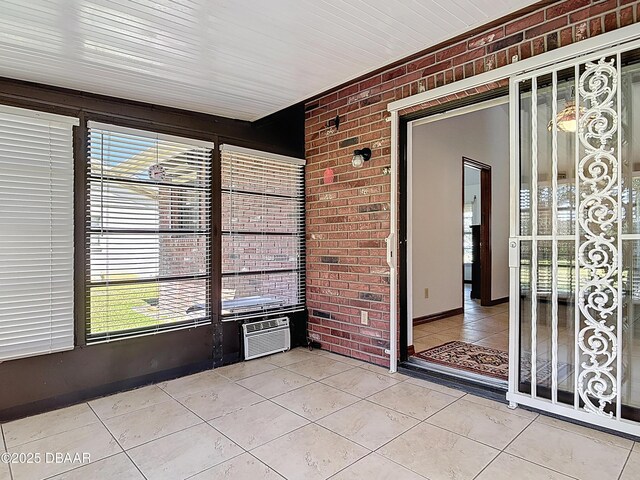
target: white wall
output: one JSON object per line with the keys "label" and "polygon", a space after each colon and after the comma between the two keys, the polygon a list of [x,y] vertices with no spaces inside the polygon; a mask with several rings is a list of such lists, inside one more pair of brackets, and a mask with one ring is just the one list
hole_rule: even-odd
{"label": "white wall", "polygon": [[[412,225],[412,268],[413,318],[419,317],[462,307],[462,156],[492,165],[492,299],[508,296],[509,276],[508,259],[509,209],[509,140],[508,105],[502,105],[413,127],[412,150]],[[429,288],[429,299],[424,298],[424,288]]]}

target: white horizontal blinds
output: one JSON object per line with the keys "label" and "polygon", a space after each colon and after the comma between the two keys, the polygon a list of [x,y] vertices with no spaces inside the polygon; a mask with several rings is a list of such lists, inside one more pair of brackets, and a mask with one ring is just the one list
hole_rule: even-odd
{"label": "white horizontal blinds", "polygon": [[88,286],[87,341],[91,343],[193,326],[211,321],[210,301],[211,179],[212,152],[213,144],[90,122],[89,129],[87,176],[87,282]]}
{"label": "white horizontal blinds", "polygon": [[231,146],[223,145],[222,153],[222,315],[228,318],[253,317],[276,312],[290,312],[304,309],[305,304],[304,197],[304,160],[297,159]]}
{"label": "white horizontal blinds", "polygon": [[473,252],[472,231],[471,226],[473,223],[473,217],[474,203],[469,202],[464,204],[463,211],[463,263],[473,263]]}
{"label": "white horizontal blinds", "polygon": [[78,120],[0,106],[0,361],[72,349],[74,345],[73,287],[73,154],[72,127]]}

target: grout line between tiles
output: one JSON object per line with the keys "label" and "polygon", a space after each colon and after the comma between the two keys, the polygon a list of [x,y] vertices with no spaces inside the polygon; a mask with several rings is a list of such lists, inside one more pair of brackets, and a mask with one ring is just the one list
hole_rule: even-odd
{"label": "grout line between tiles", "polygon": [[564,475],[570,478],[577,478],[572,476],[571,476],[544,465],[542,465],[529,459],[523,457],[513,452],[508,452],[507,449],[522,435],[533,425],[534,425],[535,421],[538,417],[537,417],[533,421],[517,435],[506,445],[504,449],[502,449],[502,453],[513,456],[520,459],[554,472],[559,474]]}
{"label": "grout line between tiles", "polygon": [[[623,437],[619,437],[613,434],[601,431],[596,430],[596,432],[622,439],[631,441],[631,445],[629,449],[620,445],[614,443],[607,440],[596,440],[587,434],[588,432],[582,432],[566,429],[556,425],[548,424],[550,423],[538,422],[542,425],[567,433],[577,435],[584,438],[595,441],[599,443],[605,443],[610,446],[626,451],[628,450],[632,451],[634,446],[635,441]],[[589,430],[589,427],[584,427],[578,424],[568,422],[559,418],[558,419],[563,424],[567,424],[585,428]],[[541,417],[553,419],[555,418],[540,413],[536,419]]]}
{"label": "grout line between tiles", "polygon": [[374,454],[374,451],[370,451],[370,452],[354,462],[342,468],[330,476],[327,480],[330,480],[340,474],[340,473],[354,465],[356,463]]}
{"label": "grout line between tiles", "polygon": [[617,480],[620,480],[628,463],[630,458],[633,451],[633,444],[632,447],[628,454],[626,459],[620,472],[617,478]]}
{"label": "grout line between tiles", "polygon": [[14,445],[10,447],[6,444],[6,438],[5,441],[5,446],[6,450],[13,449],[24,446],[31,443],[49,438],[58,435],[69,432],[92,425],[96,423],[100,423],[100,419],[90,407],[89,407],[88,402],[81,402],[76,404],[65,407],[40,414],[35,415],[16,420],[17,421],[23,420],[28,418],[32,418],[39,415],[43,415],[49,413],[68,408],[79,406],[85,404],[90,408],[92,412],[96,417],[96,420],[90,422],[85,424],[64,430],[50,434],[25,442]]}
{"label": "grout line between tiles", "polygon": [[127,450],[122,446],[118,440],[114,435],[104,423],[90,405],[88,406],[99,419],[103,426],[116,442],[123,452],[127,457],[131,463],[132,463],[142,476],[143,478],[147,479],[147,478],[136,463],[130,456]]}
{"label": "grout line between tiles", "polygon": [[[2,424],[0,424],[0,435],[3,437],[1,438],[5,453],[6,452],[8,452],[8,448],[6,442],[5,434],[4,429]],[[9,476],[10,480],[13,480],[13,474],[10,461],[9,463],[8,461],[7,466],[9,472]]]}
{"label": "grout line between tiles", "polygon": [[[244,454],[249,452],[245,450],[237,444],[234,442],[232,442],[242,450],[242,452],[236,455],[234,455],[223,461],[210,466],[189,476],[184,478],[183,480],[188,480],[200,474],[216,467],[222,464],[232,460]],[[222,433],[217,430],[218,429],[215,430],[219,432],[220,433]],[[225,438],[229,438],[227,437],[225,436]]]}
{"label": "grout line between tiles", "polygon": [[[85,466],[96,463],[100,461],[108,459],[116,456],[125,452],[118,452],[113,454],[106,456],[98,460],[85,464],[75,466],[72,468],[63,472],[60,472],[44,477],[38,480],[49,480],[54,478],[57,476],[64,475],[68,473],[79,469]],[[143,476],[145,479],[147,478]]]}
{"label": "grout line between tiles", "polygon": [[277,475],[283,479],[281,480],[287,480],[285,476],[275,469],[273,466],[269,465],[262,461],[257,457],[250,452],[246,452],[253,458],[261,464],[266,466],[271,470]]}

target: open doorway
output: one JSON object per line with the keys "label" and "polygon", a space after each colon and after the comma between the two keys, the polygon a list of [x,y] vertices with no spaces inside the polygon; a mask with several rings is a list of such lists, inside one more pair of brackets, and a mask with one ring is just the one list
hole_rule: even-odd
{"label": "open doorway", "polygon": [[464,300],[477,300],[481,306],[489,306],[493,305],[491,285],[492,281],[491,254],[491,202],[492,196],[491,175],[491,165],[466,157],[462,157],[463,167],[463,190],[462,213],[463,235],[463,284]]}
{"label": "open doorway", "polygon": [[409,235],[407,248],[409,307],[411,313],[413,350],[409,361],[428,369],[506,387],[508,376],[509,318],[508,309],[509,281],[508,252],[509,216],[509,116],[505,100],[488,102],[434,117],[427,117],[410,124],[410,169],[407,222]]}

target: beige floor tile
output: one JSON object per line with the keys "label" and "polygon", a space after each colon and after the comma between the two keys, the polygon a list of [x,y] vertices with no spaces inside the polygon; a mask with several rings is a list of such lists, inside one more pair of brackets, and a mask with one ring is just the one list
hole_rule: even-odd
{"label": "beige floor tile", "polygon": [[377,374],[361,368],[355,368],[322,380],[322,382],[346,392],[361,397],[367,397],[395,384],[399,383],[399,380],[396,380],[386,375]]}
{"label": "beige floor tile", "polygon": [[345,363],[333,360],[317,354],[314,358],[292,364],[285,367],[284,368],[293,372],[315,380],[319,380],[348,370],[354,367]]}
{"label": "beige floor tile", "polygon": [[245,453],[234,458],[202,472],[190,478],[189,480],[283,480],[283,477],[248,453]]}
{"label": "beige floor tile", "polygon": [[328,430],[314,424],[310,424],[275,440],[252,451],[253,455],[263,462],[270,466],[287,479],[323,480],[328,478],[369,453],[366,449]]}
{"label": "beige floor tile", "polygon": [[266,372],[238,381],[238,384],[266,398],[274,397],[303,386],[313,382],[310,378],[298,374],[282,368],[279,368],[274,370]]}
{"label": "beige floor tile", "polygon": [[419,420],[381,406],[366,400],[362,400],[316,422],[334,432],[371,450],[375,450],[398,436],[417,424]]}
{"label": "beige floor tile", "polygon": [[464,315],[465,321],[468,322],[477,320],[491,316],[493,314],[492,312],[484,311],[480,308],[472,308],[465,306],[465,310]]}
{"label": "beige floor tile", "polygon": [[250,450],[309,423],[306,419],[270,401],[264,401],[235,412],[219,417],[209,423],[240,446],[246,450]]}
{"label": "beige floor tile", "polygon": [[95,479],[106,480],[145,480],[143,476],[135,465],[128,457],[125,453],[120,453],[89,464],[64,473],[51,478],[50,480],[91,480]]}
{"label": "beige floor tile", "polygon": [[153,405],[170,400],[170,396],[157,386],[153,385],[105,397],[88,402],[90,406],[97,415],[103,420],[119,415],[125,414]]}
{"label": "beige floor tile", "polygon": [[441,330],[445,330],[445,329],[463,325],[465,322],[465,317],[462,315],[454,316],[431,322],[428,324],[434,326],[431,328],[438,328]]}
{"label": "beige floor tile", "polygon": [[406,383],[415,385],[449,395],[457,398],[461,397],[465,395],[464,391],[452,388],[425,380],[419,378],[411,377],[405,381]]}
{"label": "beige floor tile", "polygon": [[310,420],[315,421],[336,411],[354,403],[361,399],[359,398],[327,385],[320,383],[313,383],[280,396],[273,398],[272,401]]}
{"label": "beige floor tile", "polygon": [[443,408],[455,401],[457,397],[405,382],[404,383],[393,386],[369,397],[368,400],[375,403],[420,420],[424,420]]}
{"label": "beige floor tile", "polygon": [[[38,480],[62,473],[84,465],[83,454],[88,454],[90,462],[94,462],[123,451],[102,423],[93,423],[88,425],[53,435],[25,444],[20,445],[13,448],[9,448],[9,452],[39,454],[42,459],[41,463],[16,463],[11,466],[14,480]],[[47,453],[60,453],[64,455],[69,455],[69,461],[55,462],[45,462]]]}
{"label": "beige floor tile", "polygon": [[[11,475],[8,463],[0,461],[0,480],[11,480]],[[6,451],[4,444],[4,441],[1,429],[1,424],[0,427],[0,454]]]}
{"label": "beige floor tile", "polygon": [[475,344],[499,350],[505,351],[509,351],[509,346],[508,333],[506,332],[491,335],[475,342]]}
{"label": "beige floor tile", "polygon": [[630,455],[623,470],[620,480],[636,480],[640,479],[640,452],[633,451]]}
{"label": "beige floor tile", "polygon": [[128,451],[129,455],[148,480],[181,480],[201,472],[243,453],[242,449],[236,445],[208,424],[201,424],[142,445]]}
{"label": "beige floor tile", "polygon": [[272,370],[278,367],[265,359],[255,359],[230,365],[216,369],[215,372],[233,381],[237,381],[245,378]]}
{"label": "beige floor tile", "polygon": [[203,422],[200,418],[178,402],[169,397],[169,401],[149,406],[145,408],[107,419],[104,423],[122,447],[126,450],[147,442]]}
{"label": "beige floor tile", "polygon": [[264,398],[251,391],[233,383],[227,383],[219,386],[211,390],[207,390],[183,397],[178,397],[177,400],[196,414],[207,421],[257,403],[262,402]]}
{"label": "beige floor tile", "polygon": [[502,333],[508,331],[509,326],[508,321],[494,319],[494,317],[488,317],[486,318],[477,320],[471,323],[465,324],[466,327],[474,330],[482,332],[486,335],[494,333]]}
{"label": "beige floor tile", "polygon": [[640,442],[635,442],[633,449],[634,452],[636,452],[640,453]]}
{"label": "beige floor tile", "polygon": [[633,448],[634,444],[634,441],[615,435],[609,434],[590,428],[582,426],[544,415],[540,415],[535,422],[544,424],[591,438],[600,442],[605,443],[629,450]]}
{"label": "beige floor tile", "polygon": [[410,378],[409,376],[402,374],[398,372],[391,373],[388,367],[384,367],[379,365],[366,363],[360,367],[376,374],[384,375],[396,380],[400,381],[404,381]]}
{"label": "beige floor tile", "polygon": [[425,478],[375,453],[371,453],[332,477],[331,480],[388,480],[392,479],[399,480],[425,480]]}
{"label": "beige floor tile", "polygon": [[327,357],[327,358],[354,366],[361,366],[365,364],[363,361],[353,358],[331,352],[327,350],[313,350],[320,356]]}
{"label": "beige floor tile", "polygon": [[460,326],[464,325],[461,323],[454,325],[449,325],[445,327],[437,323],[439,322],[437,321],[427,323],[418,325],[413,327],[414,338],[419,338],[424,336],[428,334],[437,334],[447,328],[452,328],[456,326]]}
{"label": "beige floor tile", "polygon": [[412,333],[413,342],[415,343],[416,340],[433,335],[437,334],[437,332],[430,329],[420,329],[416,327],[414,327]]}
{"label": "beige floor tile", "polygon": [[584,480],[601,480],[605,478],[617,478],[620,473],[629,454],[628,450],[597,441],[575,433],[549,426],[543,423],[534,422],[517,438],[507,447],[506,452],[559,472]]}
{"label": "beige floor tile", "polygon": [[379,449],[378,453],[390,459],[431,480],[471,480],[497,456],[499,451],[459,435],[428,424],[422,423]]}
{"label": "beige floor tile", "polygon": [[307,349],[301,348],[297,348],[283,353],[276,354],[266,358],[267,361],[277,366],[282,367],[293,364],[298,362],[312,359],[319,354],[315,351],[310,351]]}
{"label": "beige floor tile", "polygon": [[442,345],[451,341],[449,337],[445,336],[435,335],[431,335],[414,340],[414,348],[416,352],[421,352]]}
{"label": "beige floor tile", "polygon": [[217,373],[217,371],[209,370],[180,378],[158,384],[159,387],[174,398],[184,396],[211,389],[215,387],[229,382],[229,379]]}
{"label": "beige floor tile", "polygon": [[505,413],[514,414],[529,419],[535,419],[539,415],[536,413],[521,407],[514,409],[510,409],[506,401],[501,402],[469,394],[464,397],[465,401],[476,403],[488,407],[492,409],[501,411]]}
{"label": "beige floor tile", "polygon": [[465,397],[446,407],[427,419],[427,422],[501,450],[505,448],[532,420],[522,417],[511,412],[507,413],[497,409],[464,400]]}
{"label": "beige floor tile", "polygon": [[2,426],[7,449],[10,450],[15,446],[19,445],[77,428],[98,422],[98,418],[85,402],[77,405],[21,419],[6,423]]}
{"label": "beige floor tile", "polygon": [[458,326],[454,327],[444,330],[438,334],[439,337],[443,337],[450,341],[456,340],[473,343],[486,337],[492,334],[485,331],[476,330],[466,326]]}
{"label": "beige floor tile", "polygon": [[2,462],[0,462],[0,480],[11,480],[11,474],[10,469],[8,463]]}
{"label": "beige floor tile", "polygon": [[567,476],[505,453],[501,453],[475,480],[572,480]]}

